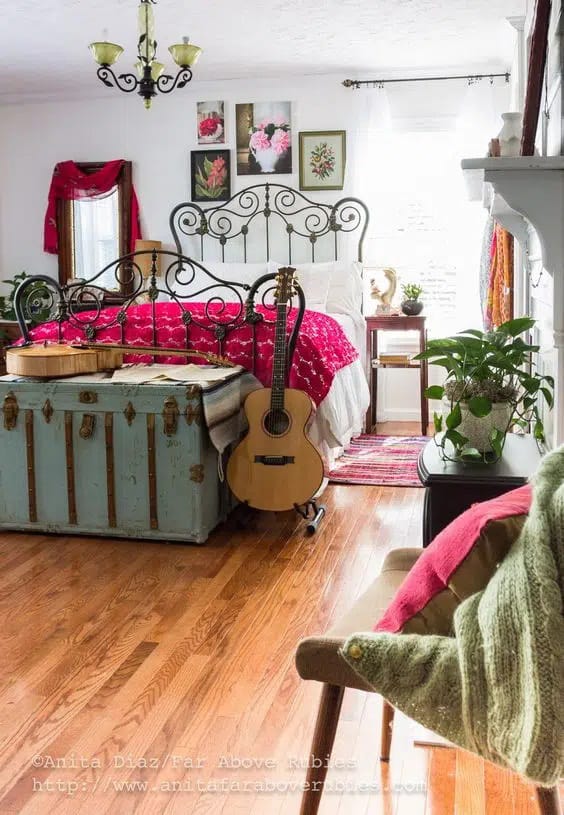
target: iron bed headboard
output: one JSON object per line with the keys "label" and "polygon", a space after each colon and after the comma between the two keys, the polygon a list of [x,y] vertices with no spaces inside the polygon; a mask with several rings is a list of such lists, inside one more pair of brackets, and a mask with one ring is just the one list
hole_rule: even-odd
{"label": "iron bed headboard", "polygon": [[285,185],[265,183],[251,186],[235,194],[227,202],[204,208],[198,203],[187,202],[177,205],[171,212],[169,223],[177,252],[183,253],[182,237],[195,237],[199,247],[199,259],[204,262],[206,245],[211,241],[219,243],[222,263],[226,260],[225,251],[227,243],[238,240],[243,255],[237,259],[247,264],[250,236],[260,238],[267,261],[271,259],[272,232],[277,228],[287,236],[287,254],[284,261],[292,265],[295,240],[309,242],[312,262],[316,261],[316,247],[325,239],[324,243],[331,242],[332,260],[339,260],[340,237],[347,233],[359,232],[354,259],[362,261],[363,243],[369,220],[368,208],[359,198],[345,197],[333,204],[314,201],[308,198],[299,191]]}

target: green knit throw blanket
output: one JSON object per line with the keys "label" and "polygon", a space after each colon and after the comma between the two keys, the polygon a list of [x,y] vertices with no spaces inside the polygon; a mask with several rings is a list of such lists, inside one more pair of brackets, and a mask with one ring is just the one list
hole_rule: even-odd
{"label": "green knit throw blanket", "polygon": [[360,633],[349,637],[340,653],[353,669],[396,708],[448,740],[495,763],[510,768],[539,785],[552,786],[564,775],[564,458],[564,445],[544,458],[533,482],[533,505],[523,530],[485,589],[469,597],[457,608],[454,618],[454,636]]}

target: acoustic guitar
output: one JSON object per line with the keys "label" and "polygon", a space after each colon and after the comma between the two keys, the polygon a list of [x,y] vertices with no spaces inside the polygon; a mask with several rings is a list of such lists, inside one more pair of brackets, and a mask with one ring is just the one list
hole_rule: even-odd
{"label": "acoustic guitar", "polygon": [[308,438],[306,432],[313,410],[313,404],[309,396],[301,390],[285,388],[287,352],[286,330],[288,306],[293,290],[294,268],[282,268],[277,275],[275,340],[273,364],[272,387],[254,391],[247,396],[244,406],[249,426],[248,433],[231,454],[227,468],[227,482],[238,500],[258,509],[279,511],[291,509],[298,505],[306,504],[320,488],[324,475],[323,463],[319,453]]}

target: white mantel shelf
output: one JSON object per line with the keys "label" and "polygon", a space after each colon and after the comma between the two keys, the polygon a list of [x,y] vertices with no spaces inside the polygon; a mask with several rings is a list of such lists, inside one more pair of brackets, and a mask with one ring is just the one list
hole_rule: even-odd
{"label": "white mantel shelf", "polygon": [[533,157],[464,159],[460,165],[473,187],[487,183],[492,185],[494,194],[491,204],[491,214],[519,241],[526,253],[528,225],[532,226],[538,235],[542,250],[542,258],[545,269],[552,275],[554,284],[554,306],[553,321],[556,356],[556,400],[554,409],[556,444],[564,444],[564,157]]}

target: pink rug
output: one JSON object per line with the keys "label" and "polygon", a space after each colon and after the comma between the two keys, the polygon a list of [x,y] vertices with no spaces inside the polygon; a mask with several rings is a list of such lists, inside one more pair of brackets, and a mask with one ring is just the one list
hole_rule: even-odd
{"label": "pink rug", "polygon": [[370,435],[365,434],[353,439],[350,446],[336,463],[335,467],[329,474],[329,480],[334,483],[418,487],[422,486],[417,474],[417,462],[419,454],[430,438],[417,436],[409,437]]}

